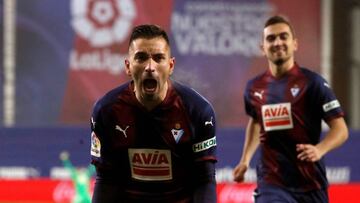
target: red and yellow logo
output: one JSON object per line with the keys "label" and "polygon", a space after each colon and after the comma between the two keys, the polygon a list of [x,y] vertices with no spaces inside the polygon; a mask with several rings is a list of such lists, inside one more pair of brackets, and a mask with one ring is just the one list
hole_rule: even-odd
{"label": "red and yellow logo", "polygon": [[171,154],[170,150],[150,149],[128,149],[129,159],[132,177],[132,178],[145,181],[172,180],[172,173]]}
{"label": "red and yellow logo", "polygon": [[277,104],[263,105],[261,109],[262,113],[263,124],[265,131],[280,130],[289,129],[293,128],[293,124],[291,112],[291,104],[289,103],[281,103]]}

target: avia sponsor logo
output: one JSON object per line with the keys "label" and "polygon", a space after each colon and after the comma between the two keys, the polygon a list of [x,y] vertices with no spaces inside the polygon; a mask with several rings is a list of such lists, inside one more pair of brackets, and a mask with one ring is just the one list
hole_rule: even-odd
{"label": "avia sponsor logo", "polygon": [[262,113],[263,124],[265,131],[280,130],[289,129],[293,128],[293,124],[291,112],[291,104],[289,103],[279,103],[281,104],[277,104],[263,105],[261,109]]}
{"label": "avia sponsor logo", "polygon": [[193,151],[196,152],[200,152],[208,149],[212,147],[216,146],[216,138],[215,136],[211,138],[202,142],[197,143],[192,146],[193,147]]}
{"label": "avia sponsor logo", "polygon": [[128,151],[130,166],[131,170],[132,178],[139,180],[148,181],[155,181],[172,180],[172,169],[171,154],[170,150],[150,149],[133,149],[131,147]]}
{"label": "avia sponsor logo", "polygon": [[333,109],[340,107],[340,104],[338,100],[335,100],[331,101],[323,105],[323,108],[324,112],[327,112]]}

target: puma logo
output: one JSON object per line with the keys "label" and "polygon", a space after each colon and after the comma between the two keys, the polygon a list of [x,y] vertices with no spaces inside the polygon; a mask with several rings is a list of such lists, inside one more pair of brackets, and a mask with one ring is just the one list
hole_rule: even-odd
{"label": "puma logo", "polygon": [[254,91],[254,96],[255,96],[262,100],[263,99],[263,95],[264,91],[263,89],[261,92]]}
{"label": "puma logo", "polygon": [[91,122],[94,129],[95,127],[96,122],[94,120],[92,116],[91,118]]}
{"label": "puma logo", "polygon": [[123,133],[126,139],[127,137],[126,130],[130,127],[128,126],[127,125],[125,129],[122,129],[118,124],[117,126],[116,124],[115,129]]}
{"label": "puma logo", "polygon": [[210,121],[205,121],[205,126],[208,125],[214,126],[213,125],[213,118],[212,116]]}

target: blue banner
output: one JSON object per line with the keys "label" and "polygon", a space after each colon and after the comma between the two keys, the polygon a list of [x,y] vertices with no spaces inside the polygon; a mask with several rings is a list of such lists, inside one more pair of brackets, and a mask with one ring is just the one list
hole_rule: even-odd
{"label": "blue banner", "polygon": [[[69,152],[71,160],[75,166],[86,168],[90,163],[90,129],[86,128],[71,128],[7,128],[0,129],[0,135],[1,139],[0,146],[0,158],[1,162],[0,169],[0,178],[25,178],[48,177],[56,178],[61,177],[64,170],[61,161],[59,157],[61,152],[65,151]],[[325,161],[327,168],[327,175],[331,183],[360,182],[360,163],[358,160],[358,146],[360,146],[360,131],[351,131],[349,138],[343,146],[332,151],[325,156]],[[218,161],[217,166],[217,178],[218,182],[232,182],[232,169],[238,162],[242,152],[242,148],[245,134],[243,129],[233,128],[221,129],[217,132]],[[258,157],[256,153],[250,165],[250,169],[246,175],[246,181],[250,182],[254,182],[256,178],[254,169],[256,160]]]}

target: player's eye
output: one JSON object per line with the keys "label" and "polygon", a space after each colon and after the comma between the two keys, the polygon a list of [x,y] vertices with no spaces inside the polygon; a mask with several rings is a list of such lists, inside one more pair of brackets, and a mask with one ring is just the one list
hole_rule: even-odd
{"label": "player's eye", "polygon": [[287,40],[289,38],[289,34],[287,33],[281,33],[280,35],[280,39],[283,40]]}
{"label": "player's eye", "polygon": [[136,53],[134,57],[135,60],[139,62],[143,62],[147,60],[149,57],[149,55],[143,52],[138,52],[140,53]]}
{"label": "player's eye", "polygon": [[157,62],[158,63],[159,63],[165,59],[165,55],[163,54],[156,54],[152,56],[153,60]]}
{"label": "player's eye", "polygon": [[271,42],[275,41],[276,37],[275,35],[269,35],[266,37],[266,41]]}

